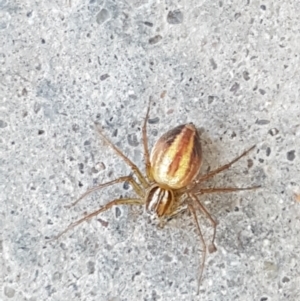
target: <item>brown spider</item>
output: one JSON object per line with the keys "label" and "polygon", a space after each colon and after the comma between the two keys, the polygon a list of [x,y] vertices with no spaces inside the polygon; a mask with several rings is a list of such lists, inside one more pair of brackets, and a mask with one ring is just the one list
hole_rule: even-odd
{"label": "brown spider", "polygon": [[211,223],[213,227],[213,235],[209,251],[210,253],[216,250],[214,242],[216,234],[216,228],[217,224],[205,207],[199,201],[198,196],[203,194],[223,192],[230,192],[255,189],[261,186],[257,186],[242,188],[231,187],[221,188],[205,188],[201,187],[201,183],[211,178],[217,174],[227,169],[233,164],[250,152],[255,146],[252,147],[230,162],[204,175],[199,175],[202,160],[202,156],[200,138],[195,126],[191,123],[177,126],[161,136],[155,144],[149,157],[147,133],[146,127],[149,116],[150,104],[149,103],[142,130],[146,175],[144,176],[136,165],[104,135],[102,131],[97,127],[98,132],[102,138],[127,164],[131,169],[136,178],[131,175],[127,176],[123,176],[114,180],[101,184],[86,191],[81,197],[68,207],[74,206],[81,200],[91,193],[106,187],[123,182],[129,182],[138,197],[132,198],[119,198],[111,201],[99,209],[70,224],[67,228],[53,239],[58,238],[69,230],[116,205],[144,205],[148,214],[163,223],[180,213],[188,209],[191,213],[195,222],[198,233],[203,246],[203,253],[199,276],[198,287],[198,292],[202,276],[206,257],[206,244],[199,225],[196,213],[196,208],[203,212]]}

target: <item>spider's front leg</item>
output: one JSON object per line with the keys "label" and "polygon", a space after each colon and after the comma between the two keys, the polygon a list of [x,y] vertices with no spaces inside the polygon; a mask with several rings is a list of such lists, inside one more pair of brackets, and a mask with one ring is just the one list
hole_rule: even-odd
{"label": "spider's front leg", "polygon": [[216,251],[217,249],[214,242],[215,241],[216,233],[217,223],[213,218],[209,212],[205,207],[199,200],[196,194],[189,194],[189,195],[193,202],[200,210],[209,220],[213,227],[213,237],[211,243],[209,247],[209,252],[212,253]]}
{"label": "spider's front leg", "polygon": [[144,199],[130,198],[126,198],[122,199],[116,199],[108,203],[101,208],[87,215],[73,223],[72,223],[64,230],[52,239],[49,241],[55,240],[59,238],[64,234],[75,227],[84,222],[90,219],[95,216],[99,215],[101,213],[106,211],[114,206],[121,205],[143,205],[144,203]]}
{"label": "spider's front leg", "polygon": [[144,191],[142,187],[136,182],[132,176],[124,176],[117,179],[99,185],[90,189],[72,204],[65,207],[69,208],[77,204],[81,200],[91,193],[112,185],[123,182],[129,182],[132,186],[134,190],[139,197],[140,198],[131,198],[117,199],[110,202],[99,209],[87,215],[75,222],[70,224],[67,228],[49,241],[55,240],[62,236],[63,234],[72,229],[83,222],[88,220],[97,215],[107,210],[116,205],[140,205],[144,204]]}
{"label": "spider's front leg", "polygon": [[206,245],[200,226],[197,217],[196,211],[194,207],[190,202],[188,205],[188,207],[193,217],[194,221],[195,222],[197,231],[199,235],[202,246],[203,246],[202,257],[199,273],[198,284],[197,291],[197,295],[199,294],[200,286],[204,269],[205,265],[206,257],[207,250],[206,252]]}

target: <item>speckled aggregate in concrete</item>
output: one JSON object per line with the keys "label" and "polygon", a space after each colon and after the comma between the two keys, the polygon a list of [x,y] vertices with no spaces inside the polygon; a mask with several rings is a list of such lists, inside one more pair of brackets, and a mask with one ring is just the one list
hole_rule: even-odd
{"label": "speckled aggregate in concrete", "polygon": [[[300,300],[300,188],[299,159],[300,155],[299,64],[300,44],[299,1],[161,1],[139,0],[117,1],[108,0],[30,1],[16,1],[0,0],[0,135],[1,149],[0,198],[1,300],[95,300],[99,301],[150,300],[247,300],[248,301]],[[173,220],[162,230],[152,226],[142,208],[117,207],[72,230],[56,241],[46,242],[74,221],[116,197],[133,195],[127,184],[116,185],[88,197],[71,209],[64,208],[92,186],[130,173],[130,169],[102,142],[93,125],[95,121],[100,123],[108,137],[142,168],[141,127],[150,96],[154,100],[148,125],[150,146],[164,132],[171,127],[184,122],[194,122],[202,133],[204,161],[202,172],[225,163],[255,143],[258,148],[207,184],[217,187],[263,185],[260,190],[229,194],[204,196],[200,199],[218,221],[216,244],[218,251],[208,256],[199,295],[196,294],[201,248],[191,216],[186,214]],[[212,229],[206,219],[198,214],[207,241],[211,240]]]}

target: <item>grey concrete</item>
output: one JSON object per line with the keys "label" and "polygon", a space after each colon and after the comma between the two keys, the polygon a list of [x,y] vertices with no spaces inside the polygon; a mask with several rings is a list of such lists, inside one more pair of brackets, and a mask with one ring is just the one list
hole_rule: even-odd
{"label": "grey concrete", "polygon": [[[255,300],[259,301],[282,300],[300,300],[300,185],[299,162],[300,150],[299,69],[300,46],[299,1],[171,1],[130,0],[126,1],[95,0],[87,1],[16,1],[0,0],[0,61],[1,221],[1,300],[95,300],[99,301],[148,300]],[[207,184],[215,187],[263,185],[258,191],[203,196],[201,200],[218,221],[216,244],[218,251],[208,256],[199,295],[196,295],[201,247],[191,215],[185,214],[171,221],[163,230],[151,225],[142,208],[121,207],[110,210],[69,232],[56,241],[46,242],[74,221],[116,197],[133,195],[132,190],[123,184],[113,186],[84,199],[72,209],[64,208],[92,186],[130,173],[130,168],[102,142],[93,125],[96,120],[102,125],[107,136],[143,169],[141,127],[149,98],[155,100],[150,113],[149,134],[150,145],[170,127],[186,122],[194,122],[202,133],[204,160],[202,173],[227,162],[252,145],[257,144],[257,149]],[[207,242],[211,239],[212,229],[207,219],[199,213],[199,220]]]}

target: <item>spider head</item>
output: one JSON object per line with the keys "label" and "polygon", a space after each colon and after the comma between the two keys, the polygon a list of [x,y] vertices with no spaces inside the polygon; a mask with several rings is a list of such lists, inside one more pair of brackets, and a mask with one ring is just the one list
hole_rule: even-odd
{"label": "spider head", "polygon": [[174,206],[174,203],[175,199],[173,190],[164,188],[158,185],[159,184],[153,184],[149,189],[146,195],[146,210],[149,215],[155,217],[160,218],[169,214],[172,210]]}

